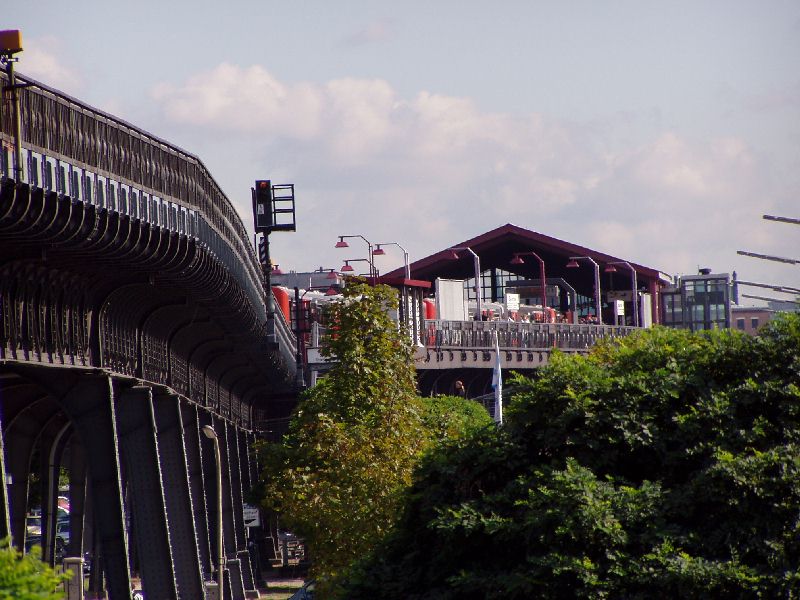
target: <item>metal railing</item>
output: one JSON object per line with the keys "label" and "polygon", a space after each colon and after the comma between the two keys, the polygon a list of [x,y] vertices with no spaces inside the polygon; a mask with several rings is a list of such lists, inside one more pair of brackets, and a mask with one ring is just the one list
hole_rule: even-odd
{"label": "metal railing", "polygon": [[[22,132],[22,172],[25,183],[119,212],[197,237],[218,257],[243,287],[255,308],[264,303],[263,275],[246,229],[236,210],[200,159],[188,152],[137,127],[23,75],[18,75]],[[15,166],[9,148],[13,146],[11,111],[0,108],[0,166],[4,176],[13,177]],[[0,71],[0,84],[7,84],[7,75]],[[256,315],[264,315],[264,310],[257,310]]]}
{"label": "metal railing", "polygon": [[[77,200],[195,237],[219,259],[246,292],[256,318],[262,324],[266,321],[264,278],[246,229],[236,210],[200,159],[192,154],[133,125],[25,76],[17,75],[17,81],[25,85],[20,90],[22,137],[22,175],[29,185],[69,196]],[[0,140],[4,147],[0,155],[0,171],[8,177],[14,174],[13,156],[8,150],[13,145],[11,111],[0,108]],[[276,342],[287,360],[295,355],[296,338],[288,325],[278,313],[268,334]],[[7,83],[7,74],[0,72],[0,83]]]}
{"label": "metal railing", "polygon": [[563,350],[581,351],[589,348],[602,338],[626,336],[640,329],[631,327],[598,325],[548,324],[505,322],[501,321],[461,321],[427,320],[423,343],[427,348],[451,349],[489,350],[494,348],[496,334],[501,350],[543,350],[555,348]]}

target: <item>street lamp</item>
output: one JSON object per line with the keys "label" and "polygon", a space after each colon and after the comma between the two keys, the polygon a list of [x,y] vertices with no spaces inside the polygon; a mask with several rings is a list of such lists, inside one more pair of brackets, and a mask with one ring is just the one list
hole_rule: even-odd
{"label": "street lamp", "polygon": [[224,597],[223,585],[224,573],[224,556],[223,537],[222,504],[222,470],[219,440],[213,426],[206,425],[201,428],[205,436],[213,441],[215,454],[216,468],[217,502],[217,537],[218,559],[218,572],[217,576],[218,590],[218,594],[217,599],[222,600]]}
{"label": "street lamp", "polygon": [[476,314],[477,320],[481,320],[482,315],[481,304],[482,288],[480,278],[481,270],[479,257],[470,247],[452,247],[447,249],[451,253],[449,258],[453,260],[459,260],[459,251],[467,251],[473,256],[474,266],[475,285],[477,313]]}
{"label": "street lamp", "polygon": [[404,257],[405,275],[406,279],[410,279],[411,277],[410,273],[409,258],[408,252],[397,242],[385,242],[376,244],[376,248],[372,252],[372,256],[381,256],[386,254],[386,253],[382,246],[389,245],[394,245],[400,248],[403,252]]}
{"label": "street lamp", "polygon": [[577,256],[573,257],[569,257],[570,262],[567,263],[566,268],[575,268],[579,267],[578,260],[584,260],[590,262],[594,267],[595,289],[595,297],[596,311],[599,325],[603,324],[601,312],[601,299],[600,280],[599,267],[598,263],[588,256]]}
{"label": "street lamp", "polygon": [[377,274],[372,257],[373,253],[373,244],[363,236],[359,234],[353,235],[338,235],[339,241],[335,244],[334,248],[348,248],[349,244],[345,240],[345,238],[361,238],[368,246],[368,256],[367,261],[370,265],[370,277],[377,278]]}
{"label": "street lamp", "polygon": [[637,275],[636,271],[632,265],[626,261],[615,261],[607,263],[604,272],[609,273],[617,272],[614,265],[622,265],[627,267],[631,272],[631,278],[632,300],[634,316],[634,326],[639,327],[638,291]]}
{"label": "street lamp", "polygon": [[367,262],[371,264],[369,260],[365,259],[349,259],[344,261],[345,264],[339,269],[340,272],[345,273],[352,273],[356,270],[349,263],[356,262]]}
{"label": "street lamp", "polygon": [[539,261],[540,269],[540,278],[541,288],[542,304],[543,308],[547,308],[546,291],[546,282],[545,265],[543,259],[536,253],[532,251],[527,251],[529,252],[514,253],[514,257],[509,263],[513,265],[522,265],[525,261],[520,257],[525,256],[533,256]]}

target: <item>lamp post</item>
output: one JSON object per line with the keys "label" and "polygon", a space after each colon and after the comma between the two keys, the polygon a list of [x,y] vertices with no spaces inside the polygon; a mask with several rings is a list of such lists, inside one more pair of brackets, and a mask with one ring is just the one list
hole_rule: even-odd
{"label": "lamp post", "polygon": [[224,584],[224,560],[223,533],[222,510],[222,470],[219,440],[213,426],[206,425],[201,428],[205,436],[213,441],[215,454],[216,468],[217,504],[217,537],[218,559],[218,572],[217,576],[218,590],[217,600],[222,600],[224,597],[223,582]]}
{"label": "lamp post", "polygon": [[403,251],[404,258],[405,274],[406,279],[410,279],[411,277],[410,273],[409,258],[408,252],[399,243],[395,242],[385,242],[376,244],[376,248],[372,252],[372,256],[381,256],[386,254],[382,246],[389,245],[395,245]]}
{"label": "lamp post", "polygon": [[634,326],[639,327],[638,289],[637,275],[636,271],[630,263],[626,261],[614,261],[609,263],[608,262],[603,272],[610,273],[616,272],[614,265],[622,265],[627,267],[631,272],[631,279],[632,299],[634,318]]}
{"label": "lamp post", "polygon": [[533,256],[539,261],[542,304],[543,308],[547,308],[546,289],[546,282],[545,265],[543,259],[536,253],[532,251],[527,251],[529,252],[514,253],[514,257],[509,263],[513,265],[520,265],[524,264],[524,260],[520,257],[525,256]]}
{"label": "lamp post", "polygon": [[477,320],[481,320],[482,315],[481,304],[482,288],[480,279],[481,269],[479,256],[469,247],[452,247],[448,249],[451,253],[450,259],[457,260],[459,259],[458,252],[463,251],[467,251],[473,255],[475,283],[477,312],[476,314]]}
{"label": "lamp post", "polygon": [[349,244],[345,240],[345,238],[361,238],[368,246],[368,256],[367,261],[370,265],[370,277],[377,278],[377,274],[372,257],[373,253],[373,244],[363,236],[359,234],[353,235],[338,235],[339,241],[335,244],[334,248],[348,248]]}
{"label": "lamp post", "polygon": [[599,325],[603,324],[601,312],[601,296],[600,283],[599,264],[590,257],[586,256],[575,256],[573,257],[569,257],[570,262],[565,266],[568,268],[576,268],[579,266],[577,262],[579,260],[584,260],[590,262],[594,267],[595,291],[595,297],[596,311]]}

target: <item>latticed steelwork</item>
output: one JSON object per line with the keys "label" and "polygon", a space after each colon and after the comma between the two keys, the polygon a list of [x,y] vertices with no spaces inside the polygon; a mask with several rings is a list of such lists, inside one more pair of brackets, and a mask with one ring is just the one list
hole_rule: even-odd
{"label": "latticed steelwork", "polygon": [[199,433],[202,426],[212,425],[222,440],[225,554],[230,571],[226,597],[241,598],[254,585],[242,515],[242,494],[253,480],[252,456],[239,450],[253,442],[256,420],[285,415],[293,392],[296,341],[281,314],[267,319],[263,276],[242,220],[198,158],[133,126],[34,81],[19,76],[22,129],[21,166],[14,161],[11,112],[5,101],[0,112],[0,495],[0,537],[10,534],[16,546],[25,547],[25,517],[31,498],[28,482],[31,468],[40,473],[44,558],[52,563],[59,559],[54,535],[59,468],[68,470],[71,505],[69,556],[81,556],[88,550],[95,559],[90,588],[115,600],[130,597],[133,565],[149,598],[201,598],[219,557],[210,537],[209,499],[213,492],[214,455]]}
{"label": "latticed steelwork", "polygon": [[[171,387],[204,405],[219,406],[225,414],[242,415],[244,367],[237,368],[240,376],[210,383],[207,354],[225,345],[229,353],[250,357],[252,374],[268,355],[277,371],[293,369],[293,336],[279,314],[275,322],[278,331],[267,332],[262,273],[240,217],[201,162],[194,156],[135,127],[39,83],[17,77],[28,86],[20,91],[25,183],[4,178],[0,222],[4,240],[14,240],[18,260],[4,260],[2,288],[3,316],[1,358],[99,367]],[[4,175],[11,174],[11,110],[0,113]],[[203,329],[204,340],[223,337],[226,344],[207,344],[207,351],[190,347],[184,328]],[[278,343],[278,352],[267,353],[261,345],[267,334]],[[196,318],[177,328],[189,310]],[[34,265],[29,257],[39,251],[43,259]],[[201,363],[192,370],[192,359]]]}

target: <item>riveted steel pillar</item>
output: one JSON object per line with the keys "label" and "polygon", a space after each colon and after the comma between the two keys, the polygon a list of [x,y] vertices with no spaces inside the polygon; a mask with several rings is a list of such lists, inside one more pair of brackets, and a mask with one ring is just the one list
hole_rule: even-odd
{"label": "riveted steel pillar", "polygon": [[178,597],[173,568],[169,532],[156,434],[151,387],[137,386],[126,389],[121,389],[117,414],[121,452],[130,486],[133,530],[138,552],[142,579],[143,590],[147,596],[161,600],[173,600]]}
{"label": "riveted steel pillar", "polygon": [[0,538],[5,538],[11,535],[7,482],[8,482],[5,465],[5,447],[3,435],[3,427],[2,418],[0,414]]}
{"label": "riveted steel pillar", "polygon": [[65,547],[65,542],[57,537],[58,505],[58,488],[61,462],[71,425],[62,418],[50,423],[41,435],[40,444],[40,477],[42,502],[41,507],[41,525],[43,560],[54,567],[58,554],[64,555]]}
{"label": "riveted steel pillar", "polygon": [[[182,407],[181,414],[184,430],[184,439],[191,498],[195,523],[195,528],[198,540],[198,548],[204,580],[211,580],[212,566],[211,560],[210,537],[211,524],[209,522],[206,501],[200,431],[200,414],[196,404],[188,403]],[[204,411],[202,415],[209,416]],[[210,424],[210,417],[207,423],[201,424]]]}
{"label": "riveted steel pillar", "polygon": [[194,600],[203,597],[204,591],[189,478],[180,403],[177,396],[166,394],[156,394],[154,398],[155,417],[158,434],[158,447],[161,471],[163,477],[167,514],[170,527],[170,543],[175,572],[175,578],[179,599]]}
{"label": "riveted steel pillar", "polygon": [[244,600],[244,584],[238,562],[237,534],[234,517],[230,449],[228,424],[223,419],[218,419],[214,426],[220,441],[222,469],[222,482],[223,488],[222,501],[223,523],[225,554],[230,572],[228,579],[230,583],[232,600]]}
{"label": "riveted steel pillar", "polygon": [[70,537],[66,552],[67,557],[84,557],[84,534],[86,521],[85,517],[86,511],[86,480],[87,474],[85,450],[77,441],[74,435],[70,441],[69,456],[69,481],[70,513],[69,517],[70,529]]}
{"label": "riveted steel pillar", "polygon": [[[253,452],[251,438],[251,433],[239,428],[237,437],[239,453],[241,483],[244,499],[252,489],[255,480],[255,475],[253,459]],[[246,560],[249,565],[249,570],[254,583],[253,589],[257,588],[257,582],[261,581],[260,566],[258,563],[258,554],[253,536],[254,531],[253,528],[245,527],[245,539],[247,550],[246,556],[242,555],[243,562]],[[257,532],[260,528],[255,529]]]}
{"label": "riveted steel pillar", "polygon": [[239,566],[245,591],[255,590],[249,552],[247,550],[247,538],[243,512],[244,502],[242,490],[242,470],[243,466],[240,453],[240,441],[239,437],[240,431],[236,425],[228,424],[227,429],[227,440],[231,482],[232,508],[232,514],[236,535],[236,557],[241,561]]}
{"label": "riveted steel pillar", "polygon": [[96,552],[93,561],[99,563],[106,574],[109,600],[129,600],[131,587],[128,554],[128,543],[125,525],[125,511],[123,503],[114,395],[111,377],[104,375],[86,375],[62,398],[63,404],[71,416],[78,435],[84,446],[88,460],[89,487],[92,498]]}
{"label": "riveted steel pillar", "polygon": [[11,476],[11,484],[9,493],[10,525],[13,544],[21,551],[24,547],[24,542],[26,534],[26,515],[29,491],[29,475],[31,467],[31,459],[36,442],[49,415],[37,410],[42,404],[30,405],[29,409],[21,413],[11,424],[7,431],[6,441],[9,458],[8,468]]}

